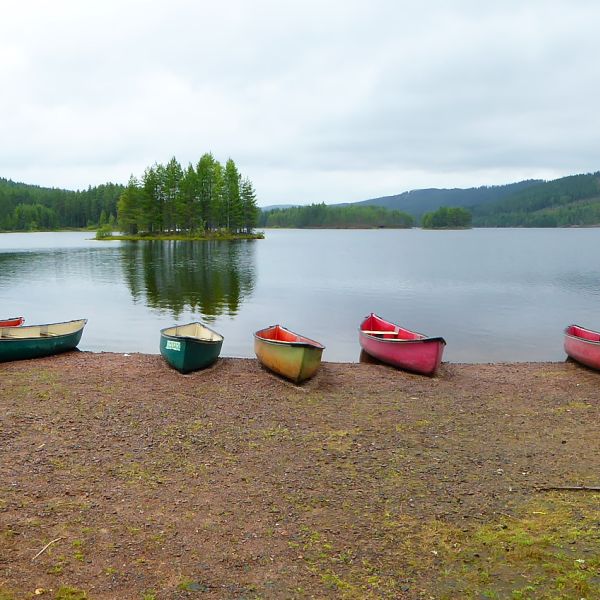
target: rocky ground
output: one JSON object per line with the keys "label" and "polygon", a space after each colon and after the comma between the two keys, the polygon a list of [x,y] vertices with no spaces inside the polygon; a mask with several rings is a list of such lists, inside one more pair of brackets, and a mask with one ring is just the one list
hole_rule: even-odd
{"label": "rocky ground", "polygon": [[156,355],[73,352],[64,355],[0,365],[0,600],[42,597],[55,599],[302,598],[600,598],[600,471],[600,374],[571,363],[468,365],[444,364],[435,379],[404,373],[382,365],[324,363],[316,378],[298,387],[262,369],[254,359],[220,359],[211,369],[183,376],[170,368]]}

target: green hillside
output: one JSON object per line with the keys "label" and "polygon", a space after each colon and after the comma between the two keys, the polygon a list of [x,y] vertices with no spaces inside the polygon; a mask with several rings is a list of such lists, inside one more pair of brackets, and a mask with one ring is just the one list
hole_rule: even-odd
{"label": "green hillside", "polygon": [[436,210],[441,207],[468,207],[493,203],[543,182],[539,180],[527,180],[521,182],[497,186],[486,186],[464,189],[438,189],[434,188],[414,190],[395,195],[370,199],[354,203],[352,205],[370,205],[405,211],[418,219],[425,213]]}
{"label": "green hillside", "polygon": [[412,215],[417,219],[421,219],[425,213],[435,211],[442,207],[460,207],[469,210],[473,217],[473,227],[555,227],[600,225],[600,172],[568,176],[551,181],[529,180],[507,185],[464,189],[429,189],[417,190],[393,196],[372,199],[352,204],[354,206],[371,205],[402,210]]}
{"label": "green hillside", "polygon": [[469,207],[473,215],[473,225],[481,227],[485,226],[496,227],[551,227],[600,225],[600,172],[588,174],[574,175],[536,185],[511,195],[499,201],[485,205],[475,205]]}

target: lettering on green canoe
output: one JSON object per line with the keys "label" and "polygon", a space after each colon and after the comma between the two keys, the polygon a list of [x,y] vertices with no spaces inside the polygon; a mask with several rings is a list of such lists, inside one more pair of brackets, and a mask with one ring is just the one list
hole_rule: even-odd
{"label": "lettering on green canoe", "polygon": [[178,341],[168,340],[166,342],[166,348],[167,350],[171,350],[180,351],[181,349],[181,342]]}

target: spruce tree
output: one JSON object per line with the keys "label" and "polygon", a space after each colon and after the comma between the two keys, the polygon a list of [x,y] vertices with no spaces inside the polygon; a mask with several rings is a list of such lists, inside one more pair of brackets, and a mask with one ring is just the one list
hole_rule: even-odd
{"label": "spruce tree", "polygon": [[259,214],[259,210],[256,204],[256,195],[252,183],[246,176],[242,181],[240,195],[241,193],[242,215],[242,226],[247,233],[251,233],[257,223]]}
{"label": "spruce tree", "polygon": [[242,203],[240,193],[240,175],[234,162],[230,157],[226,164],[224,172],[224,183],[223,190],[225,217],[226,222],[225,226],[230,231],[239,231],[242,226]]}

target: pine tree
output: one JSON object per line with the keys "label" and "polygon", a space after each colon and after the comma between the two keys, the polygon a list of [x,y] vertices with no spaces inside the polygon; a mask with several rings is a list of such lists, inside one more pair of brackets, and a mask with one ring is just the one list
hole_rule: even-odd
{"label": "pine tree", "polygon": [[173,157],[162,171],[163,176],[162,183],[162,190],[164,201],[163,207],[164,217],[163,221],[166,231],[175,231],[181,227],[182,223],[178,222],[177,218],[182,212],[180,192],[180,185],[183,174],[182,168],[178,161]]}
{"label": "pine tree", "polygon": [[164,217],[163,212],[164,200],[161,181],[162,177],[161,168],[160,164],[147,168],[143,176],[143,188],[144,192],[139,225],[141,230],[149,232],[163,232]]}
{"label": "pine tree", "polygon": [[233,160],[229,158],[226,164],[224,172],[224,181],[223,192],[226,227],[229,231],[239,231],[242,226],[242,203],[240,193],[240,175]]}
{"label": "pine tree", "polygon": [[129,180],[127,188],[122,193],[118,202],[118,223],[121,231],[131,234],[137,234],[141,226],[141,211],[143,210],[142,201],[142,192],[139,183],[132,174]]}
{"label": "pine tree", "polygon": [[259,213],[260,212],[256,204],[256,194],[251,181],[247,177],[242,180],[240,190],[242,209],[242,226],[247,233],[251,233],[253,229],[257,224]]}
{"label": "pine tree", "polygon": [[194,167],[190,164],[183,175],[180,184],[180,199],[177,216],[180,227],[190,234],[194,232],[203,232],[204,228],[204,222],[201,215],[200,204],[200,193],[198,176]]}
{"label": "pine tree", "polygon": [[210,200],[210,219],[213,224],[213,229],[217,229],[226,226],[226,213],[224,199],[224,171],[222,165],[216,160],[213,165],[213,181]]}
{"label": "pine tree", "polygon": [[213,213],[211,209],[213,198],[213,192],[215,184],[215,160],[211,153],[205,153],[200,159],[196,167],[197,183],[199,198],[199,207],[200,217],[204,226],[208,229],[214,229],[216,226]]}

